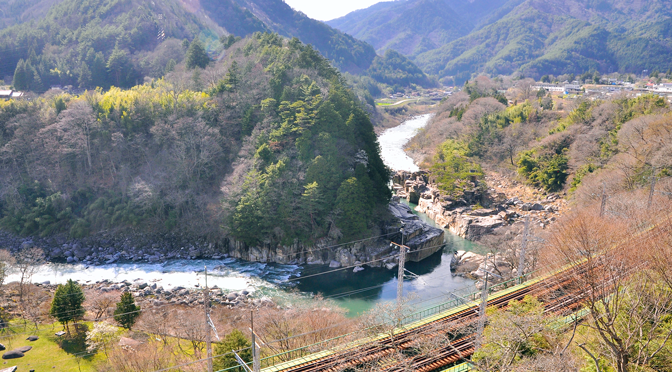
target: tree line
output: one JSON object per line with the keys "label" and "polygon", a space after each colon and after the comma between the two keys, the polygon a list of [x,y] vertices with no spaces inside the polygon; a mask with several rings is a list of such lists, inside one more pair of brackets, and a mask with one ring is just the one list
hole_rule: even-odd
{"label": "tree line", "polygon": [[45,236],[59,233],[78,238],[108,228],[140,228],[149,231],[169,231],[176,228],[211,236],[229,235],[253,245],[265,240],[281,242],[308,241],[330,234],[336,238],[357,236],[375,227],[372,214],[391,197],[387,186],[389,171],[382,162],[373,126],[358,100],[346,87],[339,73],[311,47],[301,44],[298,39],[286,40],[275,34],[256,34],[247,40],[234,42],[229,57],[217,63],[211,62],[198,41],[190,43],[184,61],[165,77],[128,89],[92,90],[78,97],[66,94],[44,96],[34,100],[0,102],[1,168],[11,176],[2,184],[1,227],[16,234]]}

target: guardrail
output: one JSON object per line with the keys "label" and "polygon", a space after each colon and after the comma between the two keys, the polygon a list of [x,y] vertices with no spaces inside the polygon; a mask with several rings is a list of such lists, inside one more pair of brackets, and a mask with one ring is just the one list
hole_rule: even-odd
{"label": "guardrail", "polygon": [[[362,335],[364,332],[374,328],[371,327],[318,342],[295,349],[261,358],[261,367],[266,368],[291,361],[295,361],[299,363],[302,361],[307,362],[321,357],[320,353],[330,354],[333,349],[337,347],[344,347],[348,341],[354,342],[357,335]],[[452,299],[447,301],[408,315],[401,323],[406,325],[449,310],[464,304],[464,300]],[[510,288],[523,283],[529,280],[538,273],[535,271],[524,275],[520,278],[516,278],[488,286],[488,294],[496,293],[502,290]],[[473,291],[459,296],[467,301],[475,302],[480,300],[482,291]],[[235,366],[216,372],[230,372],[242,370],[241,367]],[[452,372],[458,372],[471,370],[470,369],[456,370],[446,370]],[[311,355],[310,359],[306,358]]]}

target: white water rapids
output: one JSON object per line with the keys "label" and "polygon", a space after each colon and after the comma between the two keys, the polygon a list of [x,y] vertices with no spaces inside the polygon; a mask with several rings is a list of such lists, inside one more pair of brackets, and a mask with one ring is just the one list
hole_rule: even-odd
{"label": "white water rapids", "polygon": [[[70,279],[83,283],[90,283],[106,280],[114,282],[141,280],[150,283],[156,283],[166,289],[178,287],[192,288],[203,284],[203,274],[204,266],[208,266],[208,284],[227,290],[244,290],[253,291],[259,288],[275,288],[292,276],[299,276],[301,271],[300,266],[246,262],[230,258],[218,260],[173,260],[160,263],[150,263],[134,262],[109,264],[98,266],[88,266],[81,264],[55,264],[51,263],[40,266],[31,279],[36,283],[50,282],[52,284],[61,284]],[[419,169],[403,150],[404,146],[419,130],[427,124],[432,115],[422,115],[393,128],[386,130],[379,138],[382,157],[386,165],[395,170],[403,170],[414,171]],[[19,280],[18,274],[11,274],[7,282]]]}

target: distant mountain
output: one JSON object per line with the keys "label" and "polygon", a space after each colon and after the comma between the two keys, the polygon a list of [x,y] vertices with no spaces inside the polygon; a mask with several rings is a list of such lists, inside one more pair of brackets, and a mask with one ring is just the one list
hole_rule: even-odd
{"label": "distant mountain", "polygon": [[239,36],[245,36],[258,31],[271,31],[287,37],[296,37],[306,44],[311,44],[328,59],[334,62],[341,70],[354,73],[361,73],[368,69],[376,56],[375,50],[369,45],[331,27],[326,24],[308,17],[304,14],[293,9],[282,0],[200,0],[201,10],[211,19],[229,32]]}
{"label": "distant mountain", "polygon": [[[214,40],[218,36],[194,15],[186,11],[174,0],[155,1],[131,0],[28,0],[26,8],[16,7],[21,1],[8,0],[12,24],[0,31],[0,77],[11,80],[19,64],[29,82],[22,85],[27,89],[38,92],[44,91],[52,85],[72,85],[87,88],[99,86],[108,87],[112,84],[119,86],[130,86],[142,81],[144,76],[162,77],[169,60],[179,63],[185,55],[180,41],[208,33]],[[115,51],[115,66],[117,77],[113,79],[109,63]]]}
{"label": "distant mountain", "polygon": [[[312,46],[342,71],[365,76],[377,60],[375,76],[385,76],[385,81],[408,81],[422,85],[428,81],[427,77],[412,61],[396,59],[394,65],[380,63],[386,58],[378,56],[372,46],[294,10],[282,0],[169,0],[154,1],[134,0],[0,0],[0,77],[10,82],[16,70],[20,67],[24,89],[40,92],[52,85],[72,85],[84,88],[118,86],[129,87],[143,81],[144,76],[160,77],[173,65],[183,60],[185,51],[181,40],[201,39],[212,56],[222,55],[223,47],[219,42],[219,36],[231,34],[244,37],[257,32],[274,32],[289,38],[295,37]],[[116,50],[116,64],[118,68],[113,74],[108,63]],[[381,66],[395,70],[382,71]]]}
{"label": "distant mountain", "polygon": [[369,8],[356,11],[337,19],[326,22],[331,26],[350,34],[373,45],[380,53],[389,48],[397,50],[406,55],[413,56],[439,47],[468,34],[490,20],[493,16],[497,19],[497,12],[502,9],[512,8],[510,4],[519,3],[523,0],[402,0],[377,3]]}
{"label": "distant mountain", "polygon": [[408,0],[380,4],[329,22],[333,26],[371,43],[379,52],[391,46],[407,55],[426,72],[441,77],[455,77],[458,82],[468,79],[473,73],[509,74],[520,71],[527,75],[536,77],[545,74],[577,73],[593,69],[602,72],[640,72],[645,69],[666,70],[672,66],[672,8],[667,0],[637,1],[617,0]]}

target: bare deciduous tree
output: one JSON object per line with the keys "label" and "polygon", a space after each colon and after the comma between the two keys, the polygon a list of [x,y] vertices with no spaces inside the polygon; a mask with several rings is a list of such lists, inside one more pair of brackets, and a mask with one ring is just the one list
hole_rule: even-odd
{"label": "bare deciduous tree", "polygon": [[32,277],[37,271],[40,265],[45,262],[45,258],[43,250],[39,248],[34,247],[32,248],[23,249],[16,254],[15,255],[14,269],[19,275],[19,293],[20,301],[23,301],[24,296]]}

